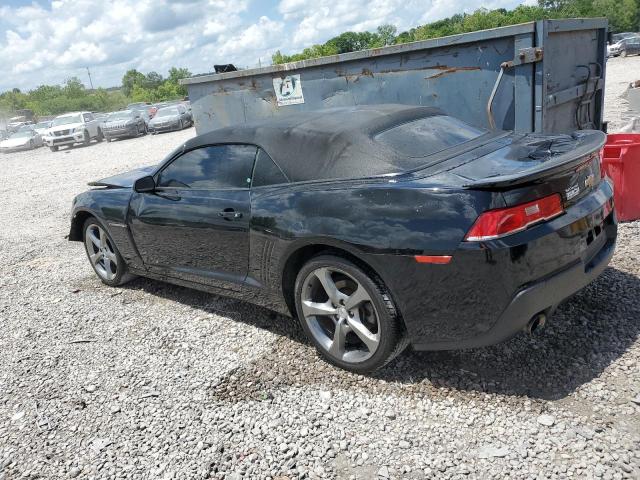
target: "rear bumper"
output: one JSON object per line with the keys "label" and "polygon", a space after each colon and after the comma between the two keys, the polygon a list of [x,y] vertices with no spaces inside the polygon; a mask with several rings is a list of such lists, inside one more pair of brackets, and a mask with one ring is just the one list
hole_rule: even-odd
{"label": "rear bumper", "polygon": [[579,261],[550,276],[522,289],[516,293],[493,327],[488,331],[471,338],[461,340],[419,343],[413,345],[416,350],[442,350],[471,348],[492,345],[506,340],[525,328],[530,320],[538,313],[550,314],[561,302],[570,297],[596,279],[607,267],[615,251],[615,235],[608,236],[604,244],[594,257],[586,263]]}
{"label": "rear bumper", "polygon": [[603,181],[596,189],[555,219],[510,236],[486,242],[462,242],[454,250],[447,252],[433,252],[452,256],[451,262],[443,265],[418,264],[412,257],[396,255],[382,255],[373,267],[380,272],[393,295],[403,319],[412,344],[417,350],[444,350],[486,346],[505,340],[523,329],[534,315],[542,312],[549,314],[563,301],[593,281],[607,266],[614,252],[617,235],[617,224],[615,213],[609,209],[613,204],[613,190],[609,181]]}

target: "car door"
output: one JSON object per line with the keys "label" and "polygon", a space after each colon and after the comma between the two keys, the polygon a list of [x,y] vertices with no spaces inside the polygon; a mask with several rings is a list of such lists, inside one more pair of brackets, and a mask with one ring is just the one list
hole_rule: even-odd
{"label": "car door", "polygon": [[213,145],[196,148],[180,154],[163,167],[155,177],[157,189],[149,193],[133,193],[130,205],[130,225],[134,240],[146,267],[151,271],[172,277],[226,289],[239,289],[247,274],[249,254],[250,182],[257,149],[254,145]]}
{"label": "car door", "polygon": [[89,133],[89,136],[92,138],[96,136],[97,134],[97,130],[95,124],[92,114],[88,113],[83,113],[82,116],[83,120],[85,124],[85,127]]}

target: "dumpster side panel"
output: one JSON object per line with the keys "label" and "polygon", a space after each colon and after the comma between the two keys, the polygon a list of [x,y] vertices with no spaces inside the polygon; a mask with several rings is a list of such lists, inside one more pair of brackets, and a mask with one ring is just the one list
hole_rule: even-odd
{"label": "dumpster side panel", "polygon": [[[273,85],[273,78],[283,73],[256,74],[249,79],[240,77],[188,85],[197,130],[199,134],[221,127],[276,115],[286,115],[294,112],[353,105],[395,103],[438,107],[477,126],[488,127],[486,104],[502,62],[514,59],[515,37],[509,36],[465,44],[414,51],[401,54],[366,58],[327,65],[289,70],[286,75],[300,74],[304,99],[304,104],[278,106]],[[516,108],[514,97],[516,71],[507,71],[501,83],[493,108],[497,124],[500,128],[513,129],[516,124]],[[527,95],[529,105],[520,121],[528,131],[531,121],[532,92],[530,88],[520,90],[521,95]],[[525,83],[531,81],[531,73],[521,72]],[[533,37],[532,33],[525,35],[525,42],[531,44]]]}
{"label": "dumpster side panel", "polygon": [[[513,67],[507,67],[497,89],[492,107],[496,128],[523,132],[569,132],[582,128],[601,128],[607,25],[605,19],[571,19],[567,20],[549,20],[364,51],[257,69],[186,79],[198,134],[222,127],[294,112],[355,105],[393,103],[439,107],[448,113],[480,127],[488,127],[487,104],[503,62],[513,62]],[[278,106],[273,79],[299,74],[305,103]],[[543,55],[530,63],[518,61],[527,56],[522,53],[533,48],[543,50]]]}
{"label": "dumpster side panel", "polygon": [[569,132],[579,129],[600,129],[602,124],[602,108],[606,60],[606,27],[601,20],[581,19],[560,20],[538,22],[543,33],[544,50],[543,77],[544,104],[541,130],[545,132]]}

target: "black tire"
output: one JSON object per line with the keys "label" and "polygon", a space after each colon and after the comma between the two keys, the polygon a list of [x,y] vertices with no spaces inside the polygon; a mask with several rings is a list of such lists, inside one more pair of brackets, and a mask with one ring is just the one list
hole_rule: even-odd
{"label": "black tire", "polygon": [[59,147],[57,146],[51,146],[49,147],[52,152],[57,152],[59,149]]}
{"label": "black tire", "polygon": [[85,130],[83,133],[84,136],[82,144],[87,147],[90,143],[90,136],[88,132],[88,131]]}
{"label": "black tire", "polygon": [[[96,217],[90,217],[83,223],[83,242],[88,259],[98,278],[106,285],[113,287],[122,285],[134,279],[135,275],[129,273],[126,263],[120,254],[115,243],[102,223]],[[111,278],[107,278],[102,274],[91,260],[91,254],[88,249],[87,240],[88,231],[93,227],[97,227],[103,231],[107,238],[109,247],[112,251],[116,258],[115,275]]]}
{"label": "black tire", "polygon": [[105,136],[105,139],[107,143],[112,142],[113,139],[107,136]]}
{"label": "black tire", "polygon": [[33,140],[30,140],[29,143],[29,148],[30,150],[34,149],[34,144]]}
{"label": "black tire", "polygon": [[[373,274],[367,273],[363,268],[344,258],[333,255],[324,254],[313,258],[306,263],[298,273],[294,289],[296,312],[302,327],[320,355],[328,362],[343,369],[358,373],[369,373],[381,368],[390,362],[405,349],[408,344],[408,339],[401,318],[389,293],[380,278]],[[337,269],[352,277],[366,290],[377,315],[377,327],[379,335],[379,344],[371,357],[361,362],[347,362],[332,355],[313,335],[307,321],[304,316],[301,304],[302,300],[302,291],[305,281],[312,273],[318,269],[327,267]]]}
{"label": "black tire", "polygon": [[98,129],[98,131],[96,139],[98,143],[102,142],[104,139],[104,135],[101,129]]}
{"label": "black tire", "polygon": [[620,56],[624,58],[627,57],[627,53],[626,50],[622,50],[620,54]]}

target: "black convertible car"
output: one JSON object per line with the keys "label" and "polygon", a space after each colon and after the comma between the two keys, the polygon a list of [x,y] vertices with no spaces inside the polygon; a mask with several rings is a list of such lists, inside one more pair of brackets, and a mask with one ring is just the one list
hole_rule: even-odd
{"label": "black convertible car", "polygon": [[298,318],[307,334],[325,359],[343,368],[360,372],[372,371],[390,361],[409,344],[420,350],[456,349],[488,345],[542,325],[557,305],[593,280],[604,270],[613,255],[617,232],[610,181],[601,175],[599,152],[606,138],[600,131],[582,131],[569,135],[526,135],[475,128],[434,108],[392,105],[332,109],[269,119],[262,122],[223,129],[192,138],[155,166],[90,183],[94,188],[74,198],[70,240],[83,242],[92,267],[105,284],[114,286],[140,275],[246,300]]}

